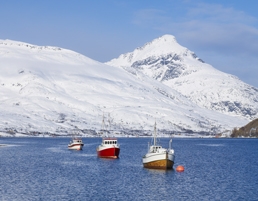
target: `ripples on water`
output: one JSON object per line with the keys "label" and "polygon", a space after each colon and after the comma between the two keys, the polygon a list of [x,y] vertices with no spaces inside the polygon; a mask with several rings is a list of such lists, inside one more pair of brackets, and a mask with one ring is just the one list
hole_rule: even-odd
{"label": "ripples on water", "polygon": [[[173,139],[173,146],[176,156],[174,170],[168,171],[143,169],[141,157],[146,153],[149,139],[145,138],[120,138],[119,142],[121,146],[120,158],[116,160],[112,159],[101,159],[96,157],[96,147],[101,142],[101,138],[83,138],[85,145],[82,151],[72,151],[67,149],[70,138],[0,138],[0,144],[6,144],[12,146],[0,146],[0,153],[1,157],[0,164],[0,200],[258,200],[258,139]],[[176,165],[184,165],[185,171],[181,173],[175,171]],[[164,147],[168,147],[169,139],[161,139],[161,143]]]}

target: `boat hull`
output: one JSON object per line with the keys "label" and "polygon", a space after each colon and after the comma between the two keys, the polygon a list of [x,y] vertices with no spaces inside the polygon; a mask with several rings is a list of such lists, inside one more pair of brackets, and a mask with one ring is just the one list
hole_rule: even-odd
{"label": "boat hull", "polygon": [[100,149],[100,148],[97,149],[97,153],[98,157],[103,158],[119,158],[120,148],[116,147],[110,147],[108,148],[104,148]]}
{"label": "boat hull", "polygon": [[174,156],[173,154],[165,153],[148,153],[150,154],[146,154],[143,158],[143,164],[144,168],[157,169],[172,169],[174,164]]}
{"label": "boat hull", "polygon": [[153,161],[151,162],[142,164],[144,165],[144,168],[157,169],[172,169],[174,162],[167,159],[163,160]]}
{"label": "boat hull", "polygon": [[82,150],[83,146],[82,144],[74,144],[72,145],[68,145],[68,149],[73,150]]}

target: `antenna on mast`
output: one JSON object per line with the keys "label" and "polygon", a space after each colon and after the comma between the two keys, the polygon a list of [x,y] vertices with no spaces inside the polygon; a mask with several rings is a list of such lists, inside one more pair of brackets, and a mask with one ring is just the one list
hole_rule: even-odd
{"label": "antenna on mast", "polygon": [[155,119],[154,130],[154,146],[156,146],[156,121]]}

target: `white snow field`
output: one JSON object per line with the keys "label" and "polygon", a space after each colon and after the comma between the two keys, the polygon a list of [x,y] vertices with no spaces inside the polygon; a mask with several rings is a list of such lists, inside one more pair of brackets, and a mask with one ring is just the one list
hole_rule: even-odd
{"label": "white snow field", "polygon": [[[43,134],[70,135],[75,132],[84,136],[90,136],[95,135],[94,131],[101,128],[103,113],[106,119],[106,125],[111,124],[110,129],[119,132],[131,130],[134,136],[135,130],[144,131],[152,130],[155,120],[159,130],[169,131],[173,133],[184,132],[204,132],[215,133],[232,129],[237,126],[246,124],[251,119],[257,116],[257,89],[242,82],[233,76],[221,72],[193,57],[193,53],[170,40],[175,37],[166,35],[156,40],[162,40],[152,46],[153,42],[137,49],[132,53],[124,55],[105,64],[93,60],[73,51],[56,47],[40,46],[9,40],[0,40],[0,132],[16,134]],[[171,69],[171,65],[175,65],[175,78],[170,78],[174,74],[167,75],[167,69]],[[242,107],[238,109],[230,110],[228,104],[234,102]],[[169,57],[174,52],[181,57],[175,61]],[[160,63],[152,66],[145,61],[152,58],[149,62],[153,62],[158,59]],[[248,108],[245,115],[243,108]],[[146,63],[139,64],[142,60]]]}

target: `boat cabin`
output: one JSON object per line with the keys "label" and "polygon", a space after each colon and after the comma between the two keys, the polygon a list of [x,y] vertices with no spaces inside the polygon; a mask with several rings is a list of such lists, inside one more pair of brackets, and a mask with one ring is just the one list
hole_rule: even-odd
{"label": "boat cabin", "polygon": [[78,138],[73,138],[70,142],[70,144],[76,144],[74,143],[79,144],[83,144],[83,143],[82,139]]}
{"label": "boat cabin", "polygon": [[163,146],[150,146],[150,148],[149,152],[154,153],[158,153],[156,152],[160,153],[162,153],[167,150],[161,147]]}
{"label": "boat cabin", "polygon": [[151,146],[150,149],[155,152],[159,149],[163,147],[159,146]]}
{"label": "boat cabin", "polygon": [[103,139],[103,144],[108,144],[112,145],[113,144],[117,144],[117,140],[113,139],[114,140],[109,139],[107,140],[106,138],[104,141]]}

